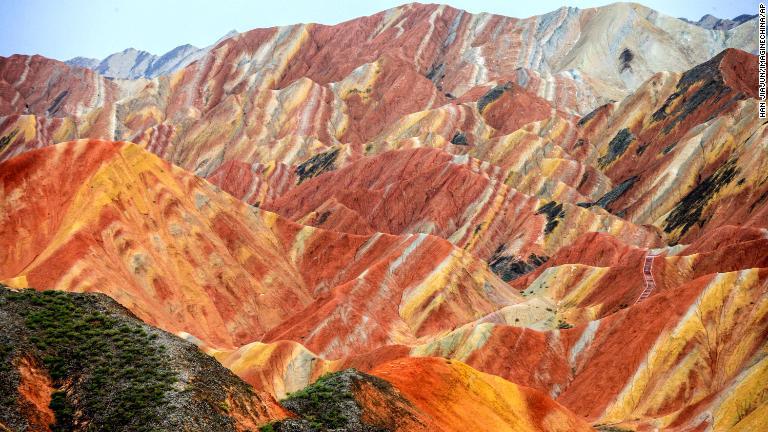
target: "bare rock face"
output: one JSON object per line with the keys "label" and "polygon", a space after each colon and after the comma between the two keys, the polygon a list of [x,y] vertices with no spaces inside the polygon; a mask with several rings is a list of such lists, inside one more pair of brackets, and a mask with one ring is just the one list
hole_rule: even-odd
{"label": "bare rock face", "polygon": [[[187,399],[178,391],[164,411],[195,410],[224,429],[405,431],[526,430],[758,430],[766,422],[768,235],[768,125],[757,117],[755,20],[734,26],[687,23],[632,3],[589,9],[564,8],[542,16],[520,19],[467,12],[440,5],[411,4],[332,26],[310,24],[253,30],[227,38],[182,68],[187,47],[159,62],[132,51],[110,63],[115,69],[159,74],[153,78],[115,79],[38,56],[0,58],[0,281],[11,287],[106,294],[147,324],[188,339],[210,356],[212,398]],[[77,373],[65,363],[68,382],[45,360],[68,339],[80,342],[79,329],[41,347],[15,306],[1,333],[26,335],[18,343],[29,356],[13,356],[2,384],[14,395],[12,417],[1,417],[0,429],[103,421],[89,413],[91,368]],[[181,344],[187,351],[166,366],[183,381],[186,369],[199,376],[209,367],[193,358],[191,344]],[[25,293],[26,297],[86,303],[101,296]],[[219,363],[256,388],[256,403],[239,391],[244,384],[220,374]],[[167,334],[130,321],[162,341],[178,341]],[[121,345],[109,338],[103,351],[116,356]],[[192,415],[188,423],[216,428]],[[170,414],[165,421],[186,424]],[[280,409],[266,394],[283,401]]]}
{"label": "bare rock face", "polygon": [[[757,155],[765,139],[765,129],[753,112],[756,87],[750,84],[756,77],[756,57],[741,51],[726,50],[704,63],[682,74],[659,74],[647,82],[631,97],[581,124],[580,142],[594,146],[594,153],[585,157],[597,158],[598,166],[618,187],[596,202],[608,210],[640,224],[653,224],[663,229],[665,236],[672,242],[690,242],[707,231],[726,225],[762,225],[765,218],[762,196],[766,186],[762,179],[746,174],[764,170],[764,158]],[[738,144],[722,146],[722,140],[728,140]],[[703,157],[694,157],[694,146]]]}
{"label": "bare rock face", "polygon": [[[20,79],[28,58],[3,60],[16,73],[2,78],[10,88],[0,104],[0,115],[28,114],[35,117],[5,120],[3,137],[29,123],[27,133],[12,140],[1,157],[6,158],[23,150],[76,138],[128,140],[145,145],[163,157],[199,175],[208,176],[229,160],[248,163],[278,161],[295,164],[319,151],[344,143],[363,145],[406,116],[444,106],[479,87],[487,90],[513,81],[567,113],[585,114],[601,103],[621,99],[657,72],[687,70],[729,46],[754,52],[754,25],[749,23],[730,30],[708,30],[660,14],[636,4],[618,4],[595,9],[564,8],[543,16],[520,19],[484,14],[474,15],[445,6],[412,4],[334,26],[312,24],[253,30],[222,40],[203,54],[184,46],[156,60],[134,49],[115,55],[97,70],[115,70],[113,76],[139,77],[145,71],[157,79],[113,82],[98,76],[87,79],[65,73],[45,73],[36,78],[35,71],[64,67],[59,62],[31,67],[33,74]],[[507,134],[532,118],[490,111],[489,124]],[[52,129],[39,117],[65,117],[68,127]],[[496,110],[528,106],[527,99],[501,101]],[[58,98],[79,110],[48,110]],[[41,96],[27,100],[23,89],[47,89]],[[61,97],[65,84],[81,86]],[[255,140],[263,144],[256,152],[250,144]],[[547,107],[535,102],[535,112]],[[605,40],[608,34],[621,40]]]}
{"label": "bare rock face", "polygon": [[90,69],[94,69],[99,66],[100,60],[93,58],[81,57],[79,56],[66,61],[65,63],[71,66]]}

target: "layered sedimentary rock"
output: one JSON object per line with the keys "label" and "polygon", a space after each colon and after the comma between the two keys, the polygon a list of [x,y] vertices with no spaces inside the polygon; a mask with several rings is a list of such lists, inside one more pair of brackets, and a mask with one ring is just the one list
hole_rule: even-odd
{"label": "layered sedimentary rock", "polygon": [[[242,377],[279,395],[310,382],[326,371],[349,367],[371,370],[390,359],[411,356],[439,356],[461,360],[475,368],[545,392],[567,407],[595,424],[621,424],[626,427],[660,427],[671,430],[688,430],[708,424],[723,430],[764,422],[765,391],[761,381],[765,371],[766,328],[765,323],[765,290],[768,283],[764,253],[754,252],[759,260],[736,265],[744,270],[730,271],[734,264],[727,264],[721,273],[709,273],[635,304],[639,291],[605,318],[560,326],[560,330],[540,331],[492,321],[468,325],[430,343],[412,347],[395,346],[383,347],[370,354],[329,362],[298,345],[251,344],[235,352],[216,352],[215,356]],[[575,297],[555,301],[559,317],[566,317]],[[563,282],[565,286],[592,287],[594,279],[575,273],[583,279]],[[702,260],[699,254],[680,257],[688,262]],[[548,296],[533,288],[529,296]],[[553,268],[568,273],[568,264]],[[544,275],[530,286],[541,286]],[[596,283],[596,291],[607,290]],[[766,242],[764,231],[759,241]]]}
{"label": "layered sedimentary rock", "polygon": [[[11,286],[106,293],[150,324],[187,338],[250,384],[292,404],[296,417],[270,425],[274,428],[312,427],[320,412],[311,395],[329,385],[350,408],[343,427],[412,430],[578,430],[592,426],[645,430],[749,430],[767,422],[765,381],[768,242],[766,124],[757,118],[754,20],[723,32],[704,29],[630,3],[586,10],[566,9],[523,20],[483,14],[474,15],[439,5],[409,5],[335,26],[303,25],[249,31],[218,44],[206,56],[171,75],[131,81],[112,80],[41,57],[16,56],[0,60],[0,266],[0,279]],[[94,139],[71,141],[81,137],[133,140],[135,144]],[[334,375],[303,391],[326,373],[357,369]]]}
{"label": "layered sedimentary rock", "polygon": [[340,430],[353,432],[382,430],[393,431],[424,431],[437,430],[432,421],[386,380],[351,369],[347,369],[343,371],[326,374],[314,383],[282,400],[282,404],[296,414],[298,418],[292,418],[270,423],[268,427],[277,432],[284,431],[312,431],[321,429]]}
{"label": "layered sedimentary rock", "polygon": [[[460,362],[434,358],[412,358],[392,361],[379,366],[371,372],[373,376],[351,369],[324,375],[312,385],[292,394],[281,403],[296,413],[300,418],[283,420],[269,424],[274,431],[308,431],[326,428],[331,430],[360,431],[384,430],[391,431],[463,431],[477,429],[503,431],[570,431],[593,430],[586,422],[538,391],[513,384],[501,378],[479,372]],[[445,394],[445,398],[433,398],[435,393]]]}
{"label": "layered sedimentary rock", "polygon": [[[507,172],[506,183],[521,192],[555,200],[564,192],[567,201],[600,207],[638,224],[652,224],[662,228],[666,237],[677,241],[694,238],[701,229],[696,223],[714,218],[704,229],[728,223],[756,223],[762,216],[764,184],[760,179],[734,178],[738,172],[761,172],[763,158],[756,156],[766,132],[754,116],[754,90],[750,87],[754,58],[731,49],[683,74],[660,73],[643,84],[632,96],[619,103],[605,105],[578,121],[510,81],[470,92],[456,101],[423,112],[418,109],[441,103],[432,85],[425,82],[427,105],[392,104],[396,110],[386,110],[388,127],[361,130],[359,125],[380,124],[365,115],[382,111],[375,106],[363,106],[358,116],[334,84],[333,90],[303,78],[280,90],[268,90],[262,103],[228,97],[215,104],[215,108],[184,131],[171,124],[154,125],[135,137],[150,150],[214,180],[230,192],[259,204],[285,194],[291,185],[373,153],[416,146],[439,147],[451,153],[474,157],[514,171]],[[152,82],[121,109],[114,101],[137,85],[117,84],[92,76],[93,87],[71,83],[61,89],[50,105],[31,96],[37,86],[59,86],[61,81],[50,81],[57,64],[38,58],[31,67],[21,56],[6,63],[6,81],[15,83],[8,110],[59,112],[74,114],[85,111],[85,117],[40,117],[33,114],[12,115],[3,119],[3,156],[8,157],[47,142],[65,140],[84,134],[99,137],[113,135],[121,112],[131,112],[128,123],[142,129],[153,123],[158,110],[139,101],[159,90]],[[227,120],[243,103],[290,106],[290,111],[266,124],[263,116],[231,123]],[[381,95],[353,94],[354,101],[380,104],[397,84],[383,71]],[[537,175],[541,169],[560,175],[571,170],[569,179]],[[740,211],[724,213],[717,208],[744,202]],[[286,97],[311,97],[296,106],[286,103]],[[246,184],[239,173],[244,170],[258,173]],[[250,142],[264,138],[272,143],[253,147]],[[180,100],[162,109],[167,115],[172,107],[186,105]],[[731,146],[724,149],[719,140],[727,134]],[[683,165],[688,176],[671,175]],[[301,121],[301,116],[312,116],[312,122]],[[244,112],[263,113],[243,106]],[[386,60],[380,68],[399,60]],[[683,200],[671,191],[684,193]],[[238,184],[227,184],[233,176]],[[365,145],[354,143],[369,140]]]}
{"label": "layered sedimentary rock", "polygon": [[[479,372],[460,362],[435,358],[421,359],[394,360],[377,367],[371,373],[390,382],[397,388],[421,411],[427,414],[437,426],[436,430],[449,431],[460,431],[476,429],[535,431],[570,431],[593,430],[586,422],[542,393],[522,386],[518,386],[496,376]],[[447,396],[443,398],[433,398],[434,392]],[[472,411],[474,415],[466,416],[467,411]]]}
{"label": "layered sedimentary rock", "polygon": [[728,50],[682,74],[660,74],[653,77],[632,95],[620,103],[599,108],[593,116],[583,122],[580,141],[586,150],[586,158],[595,162],[618,187],[595,203],[636,223],[654,225],[663,229],[666,238],[672,241],[689,242],[712,229],[725,225],[765,226],[766,214],[764,197],[768,191],[763,173],[767,172],[766,161],[763,155],[768,138],[766,126],[755,114],[755,101],[756,57],[736,50]]}
{"label": "layered sedimentary rock", "polygon": [[[406,114],[439,107],[476,89],[503,86],[512,81],[569,112],[586,113],[599,103],[623,97],[657,71],[684,71],[729,46],[754,51],[754,20],[730,30],[707,30],[633,4],[618,4],[595,9],[564,8],[543,16],[521,19],[484,14],[473,15],[447,6],[413,4],[332,26],[312,24],[253,30],[220,42],[203,57],[171,75],[148,80],[110,82],[97,75],[78,80],[77,71],[36,75],[34,70],[67,68],[58,62],[32,67],[31,77],[21,72],[40,58],[18,57],[3,59],[4,68],[19,72],[3,76],[7,89],[0,116],[23,114],[27,88],[45,88],[44,96],[35,93],[29,111],[34,117],[65,117],[78,126],[69,138],[125,139],[145,144],[159,155],[198,174],[208,175],[228,160],[265,163],[277,160],[292,164],[316,154],[320,148],[345,143],[364,143]],[[58,142],[45,133],[48,129],[42,125],[11,141],[12,146],[41,146]],[[81,94],[95,93],[98,99],[82,105],[86,112],[98,108],[100,115],[49,109],[55,101],[76,107]],[[79,86],[66,94],[49,91],[67,84]],[[19,127],[11,124],[2,128],[4,138]],[[120,97],[109,96],[115,92],[101,87],[120,87]],[[249,143],[260,142],[258,151]],[[5,150],[3,157],[17,153]],[[606,34],[616,39],[603,40]]]}
{"label": "layered sedimentary rock", "polygon": [[[512,171],[506,172],[471,158],[431,149],[409,149],[390,152],[357,161],[343,168],[304,182],[275,200],[261,204],[264,208],[275,211],[291,219],[333,230],[363,234],[375,231],[397,234],[413,232],[424,232],[444,238],[486,260],[501,254],[528,257],[532,255],[549,256],[562,246],[571,242],[577,233],[589,231],[606,231],[637,245],[654,245],[658,240],[657,233],[646,228],[635,226],[604,212],[596,213],[573,205],[586,197],[574,189],[586,169],[573,160],[577,172],[570,175],[559,161],[554,161],[553,174],[548,180],[560,187],[547,196],[536,189],[525,188],[531,195],[522,193],[512,186],[524,188],[522,179],[510,180]],[[583,192],[588,196],[595,193],[584,187]]]}
{"label": "layered sedimentary rock", "polygon": [[[352,235],[303,226],[235,200],[200,178],[192,176],[132,144],[90,141],[75,141],[24,154],[2,164],[0,174],[3,196],[2,250],[0,277],[13,285],[72,291],[96,291],[108,294],[149,323],[174,332],[187,332],[213,346],[232,347],[255,340],[296,339],[330,355],[339,355],[384,344],[415,341],[433,334],[448,331],[503,306],[524,301],[517,292],[496,277],[480,259],[440,238],[426,234],[390,235],[386,234]],[[68,172],[64,180],[50,174],[56,169]]]}

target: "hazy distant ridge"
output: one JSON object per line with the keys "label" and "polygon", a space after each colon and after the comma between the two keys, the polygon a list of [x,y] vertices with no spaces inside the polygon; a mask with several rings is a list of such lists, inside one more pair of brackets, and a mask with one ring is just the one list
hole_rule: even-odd
{"label": "hazy distant ridge", "polygon": [[155,55],[146,51],[128,48],[121,52],[111,54],[102,60],[84,57],[76,57],[65,62],[70,66],[81,67],[91,69],[106,77],[123,79],[152,78],[172,73],[203,57],[208,51],[224,40],[239,34],[236,30],[232,30],[210,46],[203,48],[199,48],[189,44],[179,46],[160,56]]}

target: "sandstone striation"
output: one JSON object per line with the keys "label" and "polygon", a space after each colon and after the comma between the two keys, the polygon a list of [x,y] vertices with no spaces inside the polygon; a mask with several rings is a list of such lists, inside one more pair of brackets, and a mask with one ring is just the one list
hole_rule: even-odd
{"label": "sandstone striation", "polygon": [[[151,78],[115,79],[39,56],[0,57],[0,282],[15,288],[36,287],[23,296],[105,302],[108,295],[146,324],[134,324],[208,360],[213,374],[238,389],[249,388],[217,365],[222,365],[256,389],[254,400],[220,392],[204,410],[235,429],[388,431],[501,430],[756,430],[768,421],[768,251],[768,127],[757,116],[756,20],[743,19],[740,25],[683,22],[636,4],[622,3],[591,9],[562,8],[546,15],[522,19],[466,12],[446,6],[410,4],[336,25],[303,24],[247,31],[221,41],[184,66]],[[64,401],[89,401],[82,389],[55,374],[42,352],[24,348],[30,355],[10,359],[14,417],[0,417],[0,429],[83,422],[61,416]],[[4,325],[20,331],[27,321],[15,317]],[[150,325],[187,339],[182,342]],[[91,416],[86,405],[76,416]]]}

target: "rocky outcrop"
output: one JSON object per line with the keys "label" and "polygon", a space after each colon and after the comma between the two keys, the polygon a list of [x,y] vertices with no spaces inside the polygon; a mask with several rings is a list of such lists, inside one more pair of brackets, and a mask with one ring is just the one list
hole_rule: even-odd
{"label": "rocky outcrop", "polygon": [[[465,326],[433,342],[405,349],[393,345],[340,361],[329,361],[298,346],[252,345],[232,353],[216,352],[217,359],[248,380],[262,384],[279,394],[311,381],[327,371],[351,366],[374,371],[394,358],[412,356],[437,356],[461,360],[476,369],[540,390],[594,424],[630,428],[656,427],[681,431],[709,425],[728,430],[764,420],[764,390],[755,381],[765,373],[764,349],[766,342],[765,316],[760,306],[766,281],[765,256],[753,241],[766,242],[764,234],[731,231],[723,234],[742,238],[716,253],[684,255],[654,259],[653,273],[659,286],[647,300],[633,304],[643,288],[639,283],[623,305],[607,296],[622,296],[622,291],[610,291],[608,287],[622,284],[615,276],[608,286],[595,282],[595,272],[578,271],[587,265],[553,264],[558,276],[546,276],[554,270],[543,270],[525,293],[530,300],[566,294],[553,304],[562,329],[544,331],[518,327],[513,313],[495,315],[492,320]],[[644,254],[608,248],[588,252],[581,247],[572,249],[595,266],[615,266],[617,275],[632,272],[642,276]],[[582,321],[572,312],[581,298],[596,306],[607,300],[618,303],[606,317]],[[679,266],[692,264],[697,270],[680,285],[672,286],[683,272]],[[726,255],[731,257],[727,265],[722,262]],[[734,365],[734,369],[724,369],[723,364]]]}
{"label": "rocky outcrop", "polygon": [[[706,30],[637,5],[625,3],[585,10],[563,8],[543,16],[520,19],[484,14],[473,15],[447,6],[411,4],[333,26],[311,24],[254,30],[221,41],[202,57],[174,73],[151,80],[111,81],[101,78],[82,79],[83,69],[53,73],[66,65],[49,59],[47,65],[33,65],[31,75],[4,77],[8,90],[0,103],[0,115],[33,114],[27,134],[17,137],[0,157],[6,158],[25,149],[61,142],[63,138],[49,135],[40,117],[64,117],[71,125],[68,138],[96,138],[133,141],[145,145],[164,158],[205,177],[230,160],[249,164],[278,161],[294,165],[320,151],[339,144],[354,143],[351,153],[360,153],[370,141],[398,123],[405,116],[444,106],[446,111],[456,111],[463,96],[513,83],[553,104],[562,112],[583,114],[608,101],[620,99],[660,71],[685,71],[729,46],[754,51],[754,25],[748,23],[731,30]],[[489,124],[506,134],[546,112],[546,105],[519,92],[517,87],[485,114]],[[75,85],[65,100],[78,110],[47,111],[62,91],[28,97],[23,89],[63,87]],[[20,72],[29,61],[27,56],[2,60]],[[110,100],[109,92],[101,87],[119,87],[119,97]],[[95,100],[77,98],[95,87]],[[1,132],[4,136],[20,125],[10,123]],[[665,52],[669,55],[643,57],[643,52]],[[533,107],[532,112],[522,113],[520,107]],[[439,66],[439,81],[436,85],[434,71]],[[262,144],[255,150],[251,144],[256,141]],[[618,40],[606,40],[605,35],[615,36]],[[624,52],[634,52],[631,60]]]}
{"label": "rocky outcrop", "polygon": [[[404,149],[360,159],[341,169],[300,184],[276,199],[260,203],[263,208],[275,211],[291,219],[327,229],[363,234],[369,229],[394,234],[423,232],[442,237],[486,260],[491,260],[493,253],[528,258],[531,254],[548,255],[574,239],[570,233],[556,229],[562,220],[560,227],[593,226],[595,230],[609,230],[632,244],[653,246],[657,240],[656,232],[642,227],[634,226],[606,213],[597,214],[571,204],[555,202],[551,199],[578,201],[583,196],[575,190],[585,168],[575,166],[577,173],[568,173],[569,164],[555,162],[549,178],[536,174],[536,180],[561,184],[563,195],[548,194],[521,178],[513,183],[510,178],[513,173],[482,165],[481,161],[432,149]],[[364,223],[348,224],[350,212]],[[547,211],[551,207],[558,207],[556,212]],[[528,192],[523,194],[515,186]],[[403,195],[414,199],[403,200]]]}
{"label": "rocky outcrop", "polygon": [[342,371],[326,374],[309,386],[288,396],[281,404],[299,417],[298,419],[286,419],[269,425],[275,432],[284,431],[340,430],[356,432],[401,431],[426,431],[437,430],[434,424],[422,414],[393,386],[383,379],[360,372],[354,369],[347,369]]}

